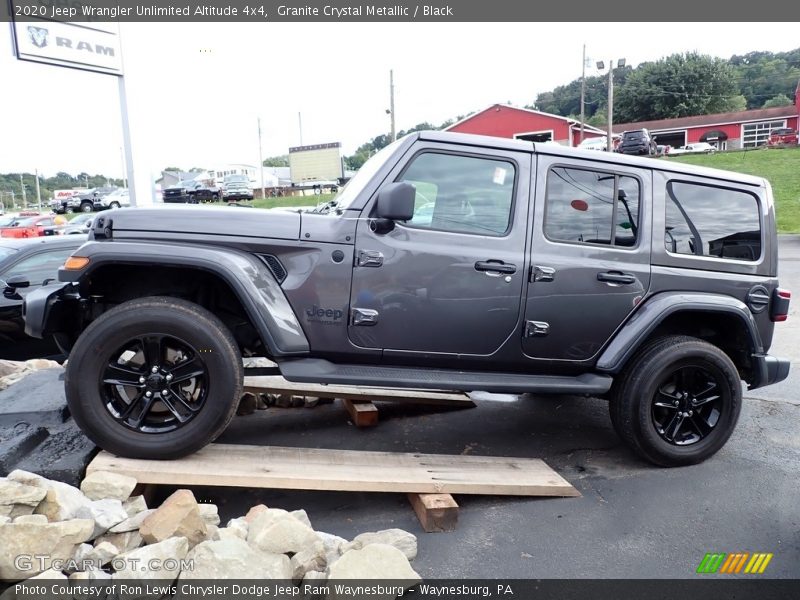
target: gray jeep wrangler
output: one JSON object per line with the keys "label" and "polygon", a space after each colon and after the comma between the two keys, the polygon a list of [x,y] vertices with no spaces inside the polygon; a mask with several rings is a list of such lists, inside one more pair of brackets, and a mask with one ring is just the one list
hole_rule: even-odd
{"label": "gray jeep wrangler", "polygon": [[37,337],[53,335],[70,354],[65,385],[70,412],[92,441],[116,455],[158,459],[176,458],[198,450],[221,434],[234,415],[242,393],[244,356],[266,356],[289,381],[496,392],[601,396],[609,399],[611,421],[622,439],[643,458],[664,466],[694,464],[718,452],[732,434],[741,410],[743,380],[751,390],[787,378],[789,362],[768,355],[775,322],[786,319],[790,294],[778,288],[776,226],[771,188],[764,179],[656,160],[469,135],[425,131],[404,137],[372,157],[332,203],[306,213],[197,207],[122,209],[97,216],[90,239],[60,269],[60,282],[29,294],[25,303],[26,332]]}

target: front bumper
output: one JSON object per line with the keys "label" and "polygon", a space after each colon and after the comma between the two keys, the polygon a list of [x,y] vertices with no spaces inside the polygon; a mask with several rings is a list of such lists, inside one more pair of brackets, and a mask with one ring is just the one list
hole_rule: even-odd
{"label": "front bumper", "polygon": [[748,389],[754,389],[777,383],[786,379],[789,373],[791,364],[789,360],[768,355],[753,355],[755,376],[753,381],[749,384]]}

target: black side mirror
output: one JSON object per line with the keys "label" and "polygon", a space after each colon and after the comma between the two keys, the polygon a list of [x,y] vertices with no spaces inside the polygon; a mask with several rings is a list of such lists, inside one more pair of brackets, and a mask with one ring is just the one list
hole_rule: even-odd
{"label": "black side mirror", "polygon": [[376,216],[380,219],[386,219],[396,221],[406,221],[413,218],[416,196],[416,189],[414,185],[407,182],[396,182],[386,186],[378,192]]}
{"label": "black side mirror", "polygon": [[26,288],[30,287],[30,282],[28,278],[24,275],[13,275],[5,282],[7,288]]}

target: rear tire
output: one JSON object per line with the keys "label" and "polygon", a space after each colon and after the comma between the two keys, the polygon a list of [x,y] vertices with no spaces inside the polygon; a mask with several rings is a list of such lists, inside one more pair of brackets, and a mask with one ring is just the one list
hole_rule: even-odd
{"label": "rear tire", "polygon": [[721,449],[733,433],[741,411],[742,389],[739,373],[730,358],[718,347],[696,338],[685,336],[667,336],[658,339],[644,347],[629,363],[615,381],[609,405],[612,424],[619,435],[636,454],[657,465],[669,467],[701,463]]}
{"label": "rear tire", "polygon": [[109,208],[112,209],[116,209],[120,208],[120,206],[119,202],[114,201],[109,204]]}
{"label": "rear tire", "polygon": [[70,412],[84,433],[100,447],[118,456],[149,459],[174,459],[195,452],[218,437],[233,418],[242,394],[243,374],[241,355],[230,331],[216,316],[196,304],[171,297],[149,297],[126,302],[103,314],[86,328],[71,350],[65,378],[66,395]]}

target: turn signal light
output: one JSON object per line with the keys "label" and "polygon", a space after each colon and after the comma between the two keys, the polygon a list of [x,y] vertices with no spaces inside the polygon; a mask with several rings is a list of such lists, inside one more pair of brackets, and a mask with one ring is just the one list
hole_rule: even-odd
{"label": "turn signal light", "polygon": [[64,268],[67,270],[81,270],[90,263],[90,259],[86,257],[71,256],[65,261]]}

